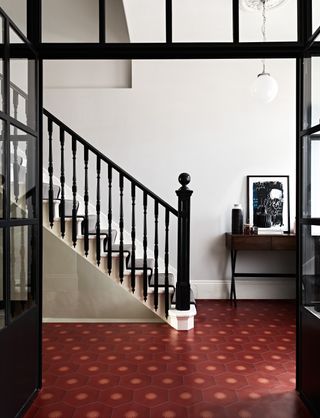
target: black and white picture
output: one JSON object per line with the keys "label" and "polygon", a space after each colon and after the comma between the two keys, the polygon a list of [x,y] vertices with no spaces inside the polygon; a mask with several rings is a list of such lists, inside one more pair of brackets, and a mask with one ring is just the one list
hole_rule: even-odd
{"label": "black and white picture", "polygon": [[275,231],[277,230],[285,232],[289,232],[290,228],[289,203],[289,176],[247,176],[247,196],[248,222],[253,225],[265,228],[269,228]]}

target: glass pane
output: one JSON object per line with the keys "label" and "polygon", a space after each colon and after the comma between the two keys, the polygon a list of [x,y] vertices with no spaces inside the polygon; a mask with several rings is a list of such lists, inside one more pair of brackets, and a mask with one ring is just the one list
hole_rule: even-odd
{"label": "glass pane", "polygon": [[10,25],[9,30],[9,40],[10,44],[20,44],[24,43],[24,40],[14,31]]}
{"label": "glass pane", "polygon": [[4,275],[3,266],[4,262],[3,247],[3,229],[0,229],[0,329],[4,327],[5,323],[5,303],[4,298],[5,292],[4,285],[5,287]]}
{"label": "glass pane", "polygon": [[303,271],[302,282],[302,298],[303,304],[311,309],[316,314],[320,317],[320,231],[318,226],[307,225],[303,225],[302,234],[302,267]]}
{"label": "glass pane", "polygon": [[165,34],[165,0],[130,0],[125,2],[122,17],[118,11],[116,20],[118,25],[118,29],[115,34],[115,25],[113,23],[114,29],[113,31],[108,30],[108,25],[110,30],[110,24],[115,21],[116,15],[114,6],[113,8],[110,1],[107,5],[106,16],[106,25],[107,41],[109,42],[116,33],[118,40],[120,36],[119,29],[121,24],[123,34],[126,31],[125,26],[127,26],[128,38],[130,34],[130,42],[136,43],[139,42],[165,42],[166,35]]}
{"label": "glass pane", "polygon": [[27,1],[17,0],[1,0],[0,2],[0,6],[4,11],[12,20],[23,33],[26,34],[26,26],[27,18],[26,20],[27,12]]}
{"label": "glass pane", "polygon": [[[43,42],[98,42],[99,36],[99,2],[90,0],[42,0],[42,12]],[[112,3],[123,3],[117,1]]]}
{"label": "glass pane", "polygon": [[11,218],[34,218],[36,215],[35,211],[36,207],[36,138],[18,129],[11,125],[10,134],[10,165],[11,187],[10,214]]}
{"label": "glass pane", "polygon": [[320,159],[320,133],[304,137],[303,140],[303,183],[302,188],[303,218],[320,218],[320,167],[319,163]]}
{"label": "glass pane", "polygon": [[0,43],[3,43],[3,19],[1,15],[0,18]]}
{"label": "glass pane", "polygon": [[35,230],[35,226],[31,225],[27,226],[18,226],[10,228],[10,298],[11,314],[13,319],[32,306],[35,300],[36,261],[37,247]]}
{"label": "glass pane", "polygon": [[10,115],[22,123],[34,129],[35,129],[35,100],[36,94],[35,75],[35,61],[26,59],[12,59],[10,62]]}
{"label": "glass pane", "polygon": [[312,0],[312,22],[313,32],[315,32],[318,28],[320,25],[320,4],[319,0]]}
{"label": "glass pane", "polygon": [[320,123],[320,57],[313,57],[311,60],[311,102],[312,111],[311,114],[311,127]]}
{"label": "glass pane", "polygon": [[4,60],[0,59],[0,111],[2,111],[4,110],[3,95],[4,89],[3,82],[4,84],[3,73],[3,61]]}
{"label": "glass pane", "polygon": [[303,119],[303,129],[306,129],[312,126],[318,125],[320,122],[320,57],[314,57],[310,58],[304,58],[304,96]]}
{"label": "glass pane", "polygon": [[5,129],[5,124],[3,120],[0,120],[0,218],[4,218],[4,201],[3,197],[4,193],[5,173],[4,159],[5,151],[4,147],[5,145],[5,134],[4,127]]}
{"label": "glass pane", "polygon": [[176,42],[225,42],[232,41],[232,0],[219,1],[205,0],[173,0],[173,40]]}
{"label": "glass pane", "polygon": [[[292,0],[290,1],[285,1],[276,7],[272,8],[266,10],[266,35],[267,41],[297,41],[297,0]],[[263,42],[262,27],[263,20],[261,3],[245,0],[240,0],[240,10],[239,14],[240,22],[240,41],[245,42]],[[274,2],[270,2],[272,5]]]}

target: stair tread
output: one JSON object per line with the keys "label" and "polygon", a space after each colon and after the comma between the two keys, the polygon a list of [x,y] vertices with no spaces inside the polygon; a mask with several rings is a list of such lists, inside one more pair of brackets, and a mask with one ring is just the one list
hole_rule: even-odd
{"label": "stair tread", "polygon": [[[190,304],[194,304],[195,305],[196,303],[194,295],[192,289],[190,289]],[[176,291],[175,291],[173,296],[171,304],[174,305],[176,305]]]}
{"label": "stair tread", "polygon": [[[165,273],[159,273],[158,276],[158,286],[163,287],[165,286]],[[174,275],[171,273],[169,273],[168,277],[169,285],[170,287],[174,287],[175,285]],[[155,281],[154,273],[150,279],[149,285],[153,287],[154,287],[154,279]]]}
{"label": "stair tread", "polygon": [[[132,249],[132,244],[123,244],[123,251],[129,253],[131,253]],[[120,252],[120,244],[113,244],[112,247],[112,252]]]}
{"label": "stair tread", "polygon": [[[139,258],[136,258],[135,261],[135,269],[143,269],[144,264],[144,260]],[[149,269],[153,269],[154,265],[154,259],[150,258],[148,258],[147,261],[147,268]],[[131,269],[131,257],[130,260],[128,264],[128,269]]]}

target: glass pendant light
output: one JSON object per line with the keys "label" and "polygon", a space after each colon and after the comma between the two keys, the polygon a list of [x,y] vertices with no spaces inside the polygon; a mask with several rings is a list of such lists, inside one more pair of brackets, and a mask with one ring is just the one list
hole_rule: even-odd
{"label": "glass pendant light", "polygon": [[[262,72],[258,74],[256,79],[251,87],[251,92],[254,97],[259,101],[263,103],[269,103],[273,101],[276,97],[279,89],[277,81],[266,70],[266,61],[264,58],[262,61]],[[266,31],[266,10],[277,6],[286,0],[243,0],[247,7],[249,7],[253,10],[262,10],[262,26],[261,30],[264,42],[268,41],[267,40]]]}

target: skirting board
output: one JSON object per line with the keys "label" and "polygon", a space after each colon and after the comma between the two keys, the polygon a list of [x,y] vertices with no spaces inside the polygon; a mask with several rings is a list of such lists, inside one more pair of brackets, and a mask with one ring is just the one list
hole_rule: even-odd
{"label": "skirting board", "polygon": [[159,318],[160,319],[155,319],[123,318],[87,318],[43,318],[43,323],[165,323]]}
{"label": "skirting board", "polygon": [[[296,282],[294,278],[264,279],[258,278],[256,279],[245,280],[241,279],[236,280],[236,291],[238,299],[295,299],[296,295]],[[213,280],[211,281],[192,281],[191,286],[196,299],[228,299],[230,290],[230,281]]]}

